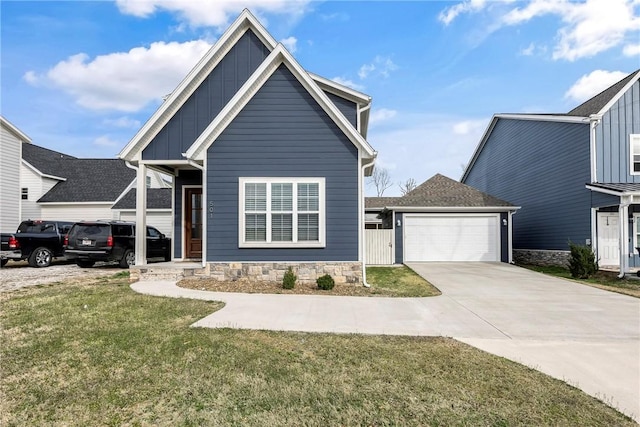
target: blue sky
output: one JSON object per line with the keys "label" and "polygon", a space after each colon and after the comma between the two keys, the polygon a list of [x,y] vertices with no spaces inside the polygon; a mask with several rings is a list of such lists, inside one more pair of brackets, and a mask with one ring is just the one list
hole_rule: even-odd
{"label": "blue sky", "polygon": [[[450,1],[375,2],[256,0],[246,1],[120,0],[116,1],[4,1],[0,2],[1,46],[1,114],[33,139],[35,144],[80,157],[115,157],[156,109],[164,95],[169,94],[245,6],[250,9],[278,41],[282,41],[307,70],[361,90],[374,98],[368,140],[378,152],[378,165],[387,169],[395,185],[412,177],[419,183],[437,173],[459,179],[493,113],[565,112],[640,67],[640,0],[612,0]],[[399,195],[399,187],[394,185],[384,195]]]}

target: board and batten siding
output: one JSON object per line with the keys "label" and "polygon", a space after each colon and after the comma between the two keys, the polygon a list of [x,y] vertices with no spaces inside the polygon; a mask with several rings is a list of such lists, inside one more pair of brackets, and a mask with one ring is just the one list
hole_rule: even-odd
{"label": "board and batten siding", "polygon": [[[173,219],[171,215],[171,210],[147,210],[146,219],[146,225],[154,227],[164,234],[171,239],[173,232]],[[114,219],[123,221],[136,222],[136,210],[114,210]]]}
{"label": "board and batten siding", "polygon": [[354,127],[357,128],[357,104],[353,102],[331,93],[325,91],[325,93],[328,97]]}
{"label": "board and batten siding", "polygon": [[22,141],[12,132],[2,126],[0,128],[0,201],[0,229],[3,232],[11,232],[16,230],[20,222],[20,208],[21,190],[20,177],[21,155],[21,147]]}
{"label": "board and batten siding", "polygon": [[250,29],[249,29],[217,65],[214,69],[144,150],[142,156],[144,160],[183,160],[182,156],[210,123],[269,54],[269,50]]}
{"label": "board and batten siding", "polygon": [[596,169],[598,182],[607,183],[640,183],[640,175],[631,175],[631,160],[630,134],[640,134],[640,82],[636,81],[611,108],[604,113],[601,122],[596,128]]}
{"label": "board and batten siding", "polygon": [[[207,154],[207,204],[213,207],[213,213],[207,220],[207,262],[257,261],[358,261],[359,212],[358,207],[358,150],[297,80],[285,65],[281,65],[209,148]],[[239,220],[239,177],[324,177],[326,198],[326,248],[239,248],[238,234]]]}
{"label": "board and batten siding", "polygon": [[568,241],[584,244],[591,236],[591,195],[584,185],[590,181],[589,124],[499,118],[489,137],[464,181],[465,184],[521,207],[513,219],[513,249],[568,250]]}

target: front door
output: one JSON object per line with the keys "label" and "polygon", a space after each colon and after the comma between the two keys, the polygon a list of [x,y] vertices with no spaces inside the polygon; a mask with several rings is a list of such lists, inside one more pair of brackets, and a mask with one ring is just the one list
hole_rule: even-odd
{"label": "front door", "polygon": [[597,245],[598,257],[598,262],[600,266],[618,266],[620,261],[619,256],[619,218],[618,213],[606,212],[597,212],[597,233],[598,241]]}
{"label": "front door", "polygon": [[202,230],[203,215],[202,192],[202,188],[185,188],[185,246],[186,258],[202,258]]}

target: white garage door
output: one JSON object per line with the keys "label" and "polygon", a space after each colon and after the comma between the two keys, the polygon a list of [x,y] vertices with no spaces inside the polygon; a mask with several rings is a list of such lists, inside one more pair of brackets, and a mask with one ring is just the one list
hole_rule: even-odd
{"label": "white garage door", "polygon": [[500,240],[499,215],[493,214],[428,215],[404,214],[404,262],[421,261],[500,261]]}

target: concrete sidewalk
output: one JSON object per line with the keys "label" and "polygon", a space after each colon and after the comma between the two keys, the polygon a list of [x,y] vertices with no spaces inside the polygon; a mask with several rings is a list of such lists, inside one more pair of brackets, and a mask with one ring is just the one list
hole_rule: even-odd
{"label": "concrete sidewalk", "polygon": [[467,271],[459,264],[411,265],[414,269],[443,291],[443,296],[428,298],[392,298],[220,293],[179,288],[172,282],[138,282],[130,285],[135,291],[150,295],[220,301],[226,304],[224,308],[194,323],[195,327],[254,329],[288,331],[452,337],[486,351],[524,364],[567,382],[600,399],[640,421],[640,300],[607,292],[502,264],[477,264]]}

